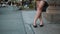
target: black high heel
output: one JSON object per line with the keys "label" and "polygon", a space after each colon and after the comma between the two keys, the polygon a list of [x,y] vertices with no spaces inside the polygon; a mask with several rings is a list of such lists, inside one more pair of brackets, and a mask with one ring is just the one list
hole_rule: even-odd
{"label": "black high heel", "polygon": [[36,26],[38,25],[33,25],[34,28],[38,27]]}
{"label": "black high heel", "polygon": [[45,25],[40,25],[38,26],[43,27]]}

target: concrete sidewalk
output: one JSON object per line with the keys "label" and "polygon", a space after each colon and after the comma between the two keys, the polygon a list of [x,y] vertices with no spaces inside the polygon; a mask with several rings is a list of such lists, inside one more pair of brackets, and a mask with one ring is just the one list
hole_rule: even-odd
{"label": "concrete sidewalk", "polygon": [[0,13],[1,11],[0,18],[0,34],[26,34],[25,28],[24,25],[22,16],[22,12],[20,11],[16,11],[11,8],[13,7],[7,7],[5,8],[0,8]]}
{"label": "concrete sidewalk", "polygon": [[32,10],[28,11],[22,11],[23,19],[25,24],[26,30],[28,34],[60,34],[60,24],[49,24],[51,23],[47,20],[46,20],[44,16],[45,16],[45,12],[42,13],[43,23],[44,21],[44,27],[39,27],[39,19],[37,22],[38,27],[36,28],[34,28],[32,24],[33,24],[34,17],[36,12],[35,10]]}
{"label": "concrete sidewalk", "polygon": [[34,17],[36,12],[35,10],[31,10],[27,11],[28,10],[24,10],[20,11],[22,10],[16,10],[19,8],[13,7],[7,7],[3,8],[0,8],[0,34],[60,34],[60,24],[50,24],[48,20],[45,20],[47,19],[43,16],[45,16],[45,12],[42,13],[43,23],[44,21],[44,27],[39,27],[39,19],[37,22],[38,27],[36,28],[34,28],[32,24],[33,24]]}

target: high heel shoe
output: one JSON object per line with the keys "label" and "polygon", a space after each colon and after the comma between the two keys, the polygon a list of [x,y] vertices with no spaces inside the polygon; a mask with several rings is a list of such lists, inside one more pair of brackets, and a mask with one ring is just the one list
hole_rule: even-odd
{"label": "high heel shoe", "polygon": [[38,26],[43,27],[45,25],[40,25]]}
{"label": "high heel shoe", "polygon": [[38,25],[33,25],[34,28],[38,27],[36,26]]}

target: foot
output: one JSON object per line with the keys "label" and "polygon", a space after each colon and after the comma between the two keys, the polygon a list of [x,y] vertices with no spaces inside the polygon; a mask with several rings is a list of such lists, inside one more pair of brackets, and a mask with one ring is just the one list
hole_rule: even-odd
{"label": "foot", "polygon": [[34,22],[33,27],[36,28],[37,26],[36,22],[35,24]]}
{"label": "foot", "polygon": [[37,25],[34,21],[33,26],[35,29],[37,26]]}
{"label": "foot", "polygon": [[36,26],[38,25],[33,25],[34,28],[38,27]]}
{"label": "foot", "polygon": [[44,26],[42,21],[41,23],[40,21],[40,27],[43,27]]}
{"label": "foot", "polygon": [[40,25],[40,27],[43,27],[45,25]]}

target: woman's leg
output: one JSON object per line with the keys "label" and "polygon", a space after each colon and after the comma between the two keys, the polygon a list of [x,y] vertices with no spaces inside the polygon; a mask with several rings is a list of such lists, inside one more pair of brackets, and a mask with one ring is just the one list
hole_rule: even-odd
{"label": "woman's leg", "polygon": [[36,25],[36,22],[39,17],[41,13],[40,9],[37,7],[37,11],[34,19],[34,24],[32,25]]}
{"label": "woman's leg", "polygon": [[38,4],[37,9],[37,10],[34,20],[34,24],[32,25],[36,25],[36,22],[39,17],[41,25],[42,23],[42,17],[41,19],[42,7],[44,6],[44,2],[42,1],[38,2],[40,3],[36,3]]}
{"label": "woman's leg", "polygon": [[42,12],[39,17],[40,23],[40,25],[43,25],[42,14],[41,16]]}
{"label": "woman's leg", "polygon": [[43,25],[42,15],[41,14],[42,14],[42,10],[45,2],[43,1],[41,1],[39,7],[41,12],[40,15],[39,14],[40,25]]}
{"label": "woman's leg", "polygon": [[39,5],[37,4],[41,1],[37,1],[36,3],[37,9],[36,15],[35,16],[33,25],[35,26],[36,25],[36,21],[37,21],[39,13],[38,15],[39,11],[38,13],[39,9],[38,11],[39,8],[38,7]]}
{"label": "woman's leg", "polygon": [[37,7],[37,11],[34,19],[34,24],[32,25],[36,25],[36,22],[39,17],[41,13],[39,5],[40,3],[40,1],[37,1],[36,3]]}

